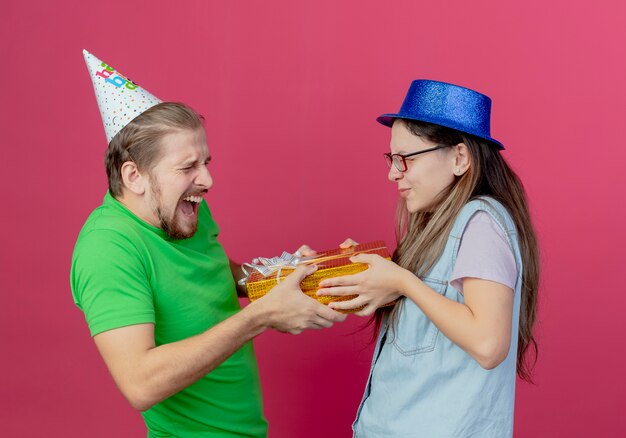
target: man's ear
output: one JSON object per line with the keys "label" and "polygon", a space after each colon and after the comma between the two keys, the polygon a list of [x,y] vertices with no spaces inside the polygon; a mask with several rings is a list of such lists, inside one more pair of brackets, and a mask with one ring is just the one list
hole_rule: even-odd
{"label": "man's ear", "polygon": [[456,176],[461,176],[470,168],[471,162],[469,151],[467,147],[464,143],[460,143],[455,146],[454,160],[452,171]]}
{"label": "man's ear", "polygon": [[121,170],[121,174],[124,186],[128,190],[132,192],[137,195],[143,195],[146,190],[146,179],[139,171],[136,164],[131,161],[127,161],[122,164]]}

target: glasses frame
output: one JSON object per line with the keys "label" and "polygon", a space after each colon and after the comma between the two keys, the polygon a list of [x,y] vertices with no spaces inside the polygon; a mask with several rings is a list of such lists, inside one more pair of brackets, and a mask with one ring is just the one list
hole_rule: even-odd
{"label": "glasses frame", "polygon": [[[403,173],[407,171],[408,167],[406,162],[406,158],[433,151],[440,149],[450,147],[454,145],[437,145],[437,146],[427,149],[407,154],[398,154],[384,153],[385,161],[390,169],[393,164],[398,171]],[[395,157],[400,157],[400,161],[393,158]],[[401,164],[403,168],[399,168],[398,164]]]}

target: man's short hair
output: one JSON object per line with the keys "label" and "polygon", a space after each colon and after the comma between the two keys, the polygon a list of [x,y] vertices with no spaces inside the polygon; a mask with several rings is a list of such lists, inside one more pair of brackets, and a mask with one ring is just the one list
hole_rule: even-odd
{"label": "man's short hair", "polygon": [[180,130],[195,130],[203,127],[203,117],[185,104],[172,102],[162,102],[150,108],[138,116],[115,135],[109,144],[105,156],[105,164],[109,187],[109,191],[112,196],[117,198],[122,195],[123,184],[121,169],[124,162],[131,161],[136,164],[139,171],[150,172],[157,162],[160,156],[160,139],[165,135]]}

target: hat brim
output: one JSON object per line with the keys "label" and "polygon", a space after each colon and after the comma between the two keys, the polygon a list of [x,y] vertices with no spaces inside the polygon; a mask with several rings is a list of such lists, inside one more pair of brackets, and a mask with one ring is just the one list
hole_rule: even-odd
{"label": "hat brim", "polygon": [[407,117],[406,115],[398,114],[384,114],[376,118],[376,121],[385,126],[392,127],[393,123],[395,119],[400,119],[418,121],[434,124],[459,131],[488,141],[495,145],[498,149],[503,150],[505,149],[502,143],[488,136],[485,136],[474,132],[470,132],[466,129],[454,125],[448,121],[437,120],[424,117],[423,118]]}

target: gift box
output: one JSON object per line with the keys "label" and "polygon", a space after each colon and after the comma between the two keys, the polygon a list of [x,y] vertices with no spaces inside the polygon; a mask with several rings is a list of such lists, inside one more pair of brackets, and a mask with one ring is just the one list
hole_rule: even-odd
{"label": "gift box", "polygon": [[[303,280],[300,286],[304,293],[324,304],[336,301],[345,301],[356,297],[356,295],[344,296],[315,296],[320,284],[323,279],[353,274],[366,270],[369,266],[364,263],[352,263],[349,258],[358,254],[376,254],[389,260],[391,258],[383,241],[375,241],[354,246],[344,249],[340,248],[319,252],[313,256],[305,257],[284,252],[280,257],[255,259],[252,264],[245,264],[241,266],[247,275],[246,284],[249,299],[253,301],[263,296],[294,270],[297,266],[313,264],[317,265],[317,271]],[[361,309],[352,309],[346,313],[355,312]]]}

